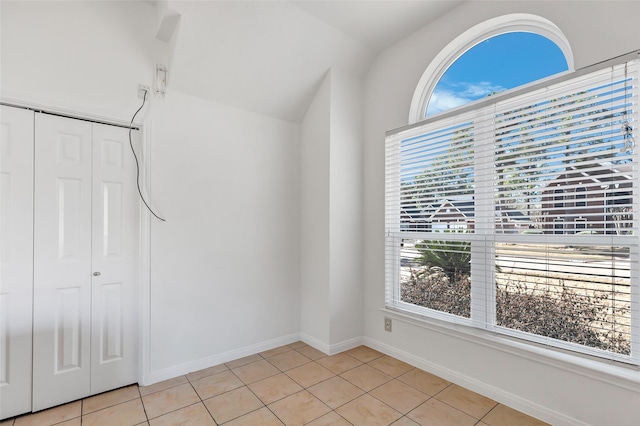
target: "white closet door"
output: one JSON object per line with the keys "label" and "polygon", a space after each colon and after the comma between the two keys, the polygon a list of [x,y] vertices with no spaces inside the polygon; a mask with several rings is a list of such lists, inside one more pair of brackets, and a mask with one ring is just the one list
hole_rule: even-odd
{"label": "white closet door", "polygon": [[31,411],[32,349],[32,289],[33,247],[32,243],[33,197],[33,125],[34,115],[32,111],[2,106],[0,110],[1,131],[0,136],[0,334],[0,419],[9,417]]}
{"label": "white closet door", "polygon": [[[139,223],[139,203],[137,195],[135,166],[129,145],[127,129],[96,124],[93,128],[93,235],[92,266],[93,272],[92,297],[92,353],[91,393],[94,394],[137,382],[137,314]],[[133,132],[132,137],[138,137],[137,132]]]}
{"label": "white closet door", "polygon": [[33,402],[34,411],[84,397],[90,394],[91,298],[91,250],[92,124],[84,121],[68,119],[44,114],[36,114],[35,163],[34,271]]}

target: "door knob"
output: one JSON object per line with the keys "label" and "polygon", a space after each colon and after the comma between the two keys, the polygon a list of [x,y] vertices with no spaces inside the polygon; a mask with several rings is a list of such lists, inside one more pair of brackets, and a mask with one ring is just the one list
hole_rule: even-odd
{"label": "door knob", "polygon": [[97,276],[96,277],[101,275],[101,273],[99,272],[95,272],[94,271],[93,276]]}

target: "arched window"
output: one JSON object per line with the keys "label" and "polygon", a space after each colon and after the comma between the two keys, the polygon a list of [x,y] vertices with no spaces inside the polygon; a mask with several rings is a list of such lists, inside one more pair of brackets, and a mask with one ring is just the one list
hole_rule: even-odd
{"label": "arched window", "polygon": [[[524,14],[514,14],[498,17],[477,25],[455,39],[441,51],[427,68],[418,84],[412,101],[409,120],[410,123],[421,121],[427,116],[474,101],[497,92],[514,88],[565,71],[573,71],[573,56],[567,40],[558,27],[546,19],[534,15]],[[473,78],[469,78],[470,70]]]}
{"label": "arched window", "polygon": [[492,37],[479,43],[467,51],[452,64],[448,68],[436,85],[427,105],[426,116],[433,115],[500,92],[521,86],[568,70],[566,59],[558,46],[546,37],[528,32],[511,32]]}
{"label": "arched window", "polygon": [[[508,336],[535,343],[537,352],[542,346],[640,365],[640,338],[628,325],[640,322],[640,310],[630,296],[640,291],[639,281],[631,278],[640,260],[637,248],[640,231],[636,218],[639,210],[634,201],[640,190],[637,167],[639,152],[634,142],[640,112],[636,101],[640,96],[640,61],[634,52],[548,78],[425,119],[430,97],[448,68],[472,47],[505,33],[530,33],[546,37],[558,46],[570,71],[574,66],[569,48],[558,28],[544,19],[525,14],[499,18],[476,26],[451,43],[427,69],[413,97],[411,121],[421,121],[385,134],[385,305],[420,321],[455,324],[482,339],[485,333]],[[586,312],[610,312],[602,322],[585,321],[585,332],[557,328],[575,324],[565,318],[582,319]],[[411,229],[404,212],[419,212],[427,226],[421,230]],[[571,301],[593,291],[610,293],[610,299],[592,298],[579,308]],[[539,321],[530,321],[532,310],[550,313]],[[558,304],[570,293],[570,304]],[[598,336],[593,339],[582,339],[584,335]]]}

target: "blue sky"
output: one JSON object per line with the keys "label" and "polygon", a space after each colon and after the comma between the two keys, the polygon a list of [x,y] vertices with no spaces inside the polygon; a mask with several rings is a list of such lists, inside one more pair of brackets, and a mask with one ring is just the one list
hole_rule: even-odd
{"label": "blue sky", "polygon": [[430,100],[426,116],[447,110],[484,97],[494,92],[500,92],[567,70],[566,60],[560,49],[551,41],[537,34],[519,32],[504,34],[485,40],[469,50],[450,66],[438,83]]}

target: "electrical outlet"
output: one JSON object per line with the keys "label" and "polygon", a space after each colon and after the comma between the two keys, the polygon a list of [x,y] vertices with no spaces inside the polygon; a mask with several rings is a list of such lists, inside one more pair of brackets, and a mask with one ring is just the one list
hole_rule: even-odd
{"label": "electrical outlet", "polygon": [[384,325],[385,331],[390,332],[392,331],[392,320],[389,318],[385,317],[384,321]]}
{"label": "electrical outlet", "polygon": [[149,86],[148,86],[140,84],[139,83],[137,93],[137,97],[140,99],[144,99],[145,97],[145,90],[146,92],[146,98],[148,99],[150,95],[150,90]]}

